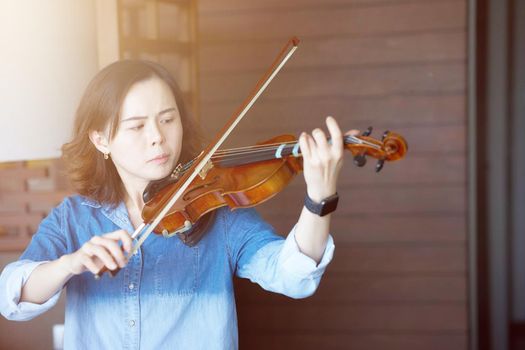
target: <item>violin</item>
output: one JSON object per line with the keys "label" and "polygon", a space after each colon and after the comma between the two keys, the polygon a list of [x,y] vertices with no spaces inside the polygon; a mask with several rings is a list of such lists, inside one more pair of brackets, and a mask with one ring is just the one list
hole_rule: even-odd
{"label": "violin", "polygon": [[[285,188],[302,169],[302,159],[299,144],[294,135],[281,135],[252,146],[217,151],[167,214],[152,231],[167,238],[176,235],[187,245],[193,246],[197,242],[186,234],[201,217],[218,208],[227,206],[231,209],[252,207],[267,201]],[[361,167],[366,164],[366,155],[378,159],[376,173],[382,169],[385,161],[395,161],[403,158],[408,148],[407,143],[401,135],[386,131],[380,141],[369,136],[372,131],[371,127],[360,136],[347,135],[343,137],[343,146],[353,154],[355,164]],[[145,222],[150,222],[173,193],[179,179],[193,164],[193,160],[183,165],[178,165],[171,175],[163,179],[152,182],[147,186],[143,194],[145,205],[142,212],[142,217]]]}
{"label": "violin", "polygon": [[[269,70],[259,81],[249,96],[215,138],[195,159],[183,165],[178,165],[171,175],[164,179],[150,183],[143,194],[145,205],[142,212],[143,222],[130,237],[138,240],[129,255],[135,254],[143,243],[152,232],[168,237],[177,235],[189,246],[196,244],[201,236],[189,234],[202,217],[220,207],[228,205],[231,209],[254,206],[271,198],[281,191],[302,168],[302,160],[299,144],[293,135],[282,135],[256,145],[233,149],[219,150],[220,146],[244,116],[298,47],[299,39],[293,37],[280,52]],[[385,161],[393,161],[403,158],[408,148],[403,136],[386,131],[380,141],[370,137],[370,128],[360,136],[344,135],[344,146],[353,154],[356,165],[361,166],[365,165],[367,155],[379,159],[375,171],[380,171]],[[104,267],[94,278],[98,278],[108,269]],[[120,270],[109,271],[112,276]]]}

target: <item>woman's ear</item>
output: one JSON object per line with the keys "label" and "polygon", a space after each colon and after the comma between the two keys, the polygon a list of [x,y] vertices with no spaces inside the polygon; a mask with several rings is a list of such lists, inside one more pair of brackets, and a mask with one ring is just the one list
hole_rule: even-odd
{"label": "woman's ear", "polygon": [[110,153],[109,148],[109,144],[107,138],[102,132],[94,130],[89,131],[89,136],[90,140],[98,150],[104,154],[108,154]]}

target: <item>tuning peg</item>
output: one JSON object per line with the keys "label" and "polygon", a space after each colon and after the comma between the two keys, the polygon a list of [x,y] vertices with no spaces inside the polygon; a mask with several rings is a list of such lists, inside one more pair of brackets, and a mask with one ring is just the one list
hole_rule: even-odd
{"label": "tuning peg", "polygon": [[370,136],[371,132],[372,134],[373,127],[371,126],[369,127],[368,127],[366,131],[362,132],[361,136]]}
{"label": "tuning peg", "polygon": [[382,141],[387,137],[390,132],[391,131],[387,130],[383,133],[382,137]]}
{"label": "tuning peg", "polygon": [[381,171],[382,167],[383,168],[385,160],[383,159],[381,159],[377,162],[375,170],[376,172],[376,173],[380,171]]}
{"label": "tuning peg", "polygon": [[354,157],[354,164],[359,167],[362,167],[366,164],[367,160],[365,155],[363,154],[359,154]]}

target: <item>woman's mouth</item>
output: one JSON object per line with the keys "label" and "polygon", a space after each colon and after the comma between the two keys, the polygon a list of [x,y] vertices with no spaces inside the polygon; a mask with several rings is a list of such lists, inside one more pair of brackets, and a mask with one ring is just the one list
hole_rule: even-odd
{"label": "woman's mouth", "polygon": [[163,164],[167,162],[169,158],[169,155],[167,154],[163,154],[156,156],[156,157],[149,160],[148,163],[161,164]]}

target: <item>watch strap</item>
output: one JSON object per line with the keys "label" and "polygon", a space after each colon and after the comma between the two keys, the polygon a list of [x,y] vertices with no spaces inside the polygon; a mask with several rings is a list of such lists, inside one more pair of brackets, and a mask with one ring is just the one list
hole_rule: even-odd
{"label": "watch strap", "polygon": [[311,212],[322,217],[336,210],[338,202],[339,197],[337,191],[335,194],[324,199],[319,203],[312,200],[306,193],[304,204],[307,209]]}

